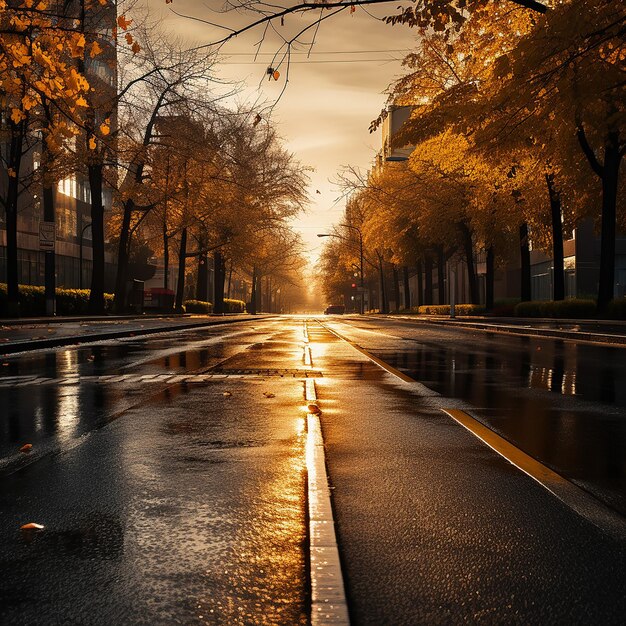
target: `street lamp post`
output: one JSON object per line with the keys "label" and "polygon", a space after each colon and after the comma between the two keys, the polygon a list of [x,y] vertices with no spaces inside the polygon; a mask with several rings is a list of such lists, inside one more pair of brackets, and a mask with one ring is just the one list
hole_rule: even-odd
{"label": "street lamp post", "polygon": [[[361,229],[355,226],[347,224],[339,224],[341,226],[355,230],[359,236],[359,253],[360,295],[359,306],[360,304],[360,314],[364,315],[364,261],[363,242],[363,238]],[[321,233],[316,235],[319,237],[334,237],[345,240],[347,239],[341,235],[329,233]]]}

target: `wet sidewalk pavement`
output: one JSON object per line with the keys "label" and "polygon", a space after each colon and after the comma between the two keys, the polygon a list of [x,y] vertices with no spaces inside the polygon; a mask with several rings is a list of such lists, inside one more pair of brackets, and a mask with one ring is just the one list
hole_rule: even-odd
{"label": "wet sidewalk pavement", "polygon": [[110,318],[88,318],[84,320],[73,318],[67,321],[58,318],[53,321],[47,321],[42,318],[31,321],[4,323],[0,322],[0,354],[8,354],[28,350],[44,349],[67,345],[161,332],[167,332],[217,324],[229,323],[248,319],[259,319],[263,317],[243,314],[220,316],[201,316],[203,315],[144,317],[136,316],[125,318],[116,317]]}

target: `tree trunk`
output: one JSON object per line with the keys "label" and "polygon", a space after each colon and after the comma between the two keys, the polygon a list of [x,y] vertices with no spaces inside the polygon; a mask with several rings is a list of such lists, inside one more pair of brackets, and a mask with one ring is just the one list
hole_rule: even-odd
{"label": "tree trunk", "polygon": [[423,271],[423,265],[421,257],[416,261],[417,281],[418,284],[417,289],[417,306],[418,308],[424,304]]}
{"label": "tree trunk", "polygon": [[[197,280],[196,281],[196,298],[201,301],[208,302],[208,253],[201,251],[198,255]],[[204,245],[201,241],[200,246]]]}
{"label": "tree trunk", "polygon": [[[55,248],[45,252],[45,277],[44,281],[45,287],[46,313],[47,317],[56,315],[56,280],[55,257]],[[45,180],[43,190],[43,215],[44,221],[54,223],[55,221],[55,213],[53,187]],[[56,248],[56,230],[55,232],[55,246]]]}
{"label": "tree trunk", "polygon": [[91,194],[91,219],[92,241],[92,268],[91,287],[88,310],[91,315],[103,315],[105,311],[104,290],[105,264],[104,225],[104,208],[102,199],[103,181],[103,167],[102,162],[88,165],[88,176]]}
{"label": "tree trunk", "polygon": [[486,285],[485,304],[488,311],[492,310],[494,306],[494,289],[495,273],[494,252],[493,245],[491,245],[487,248],[486,255]]}
{"label": "tree trunk", "polygon": [[403,278],[404,298],[404,305],[406,310],[410,310],[411,306],[410,288],[409,277],[409,271],[408,266],[404,265],[402,269]]}
{"label": "tree trunk", "polygon": [[178,263],[178,278],[175,302],[175,308],[177,312],[182,312],[184,297],[186,256],[187,250],[186,251],[187,243],[187,228],[182,228],[179,252]]}
{"label": "tree trunk", "polygon": [[396,264],[392,264],[393,280],[394,293],[395,307],[395,311],[397,314],[400,310],[400,282],[399,273]]}
{"label": "tree trunk", "polygon": [[7,165],[7,169],[14,175],[8,176],[6,203],[6,230],[7,246],[6,250],[7,258],[7,308],[6,315],[18,317],[20,312],[19,301],[18,254],[17,229],[17,216],[19,192],[19,181],[22,157],[24,134],[24,121],[16,125],[10,120],[11,137]]}
{"label": "tree trunk", "polygon": [[530,301],[532,296],[531,293],[531,276],[530,253],[529,243],[528,226],[526,221],[519,226],[520,253],[521,267],[521,286],[520,291],[521,297],[521,301]]}
{"label": "tree trunk", "polygon": [[222,254],[218,249],[213,253],[214,265],[214,287],[213,312],[217,314],[224,314],[225,310],[224,301],[225,269],[225,262]]}
{"label": "tree trunk", "polygon": [[164,269],[163,288],[167,291],[169,284],[169,238],[167,232],[167,225],[164,220],[162,231],[163,241],[163,255]]}
{"label": "tree trunk", "polygon": [[383,266],[383,260],[381,255],[377,250],[376,252],[378,259],[379,282],[380,296],[380,313],[386,314],[389,312],[388,307],[384,271]]}
{"label": "tree trunk", "polygon": [[130,231],[134,202],[131,198],[124,202],[123,216],[119,242],[118,251],[116,281],[115,287],[114,306],[115,312],[119,314],[124,313],[126,309],[129,255],[130,245]]}
{"label": "tree trunk", "polygon": [[565,297],[565,279],[564,264],[563,235],[560,192],[555,188],[554,181],[554,174],[546,172],[545,176],[550,200],[553,253],[553,300],[563,300]]}
{"label": "tree trunk", "polygon": [[253,270],[252,274],[251,285],[250,308],[248,312],[251,314],[256,314],[257,310],[256,306],[257,290],[257,270],[256,266],[253,266]]}
{"label": "tree trunk", "polygon": [[445,265],[446,263],[444,253],[443,245],[439,245],[437,248],[437,262],[438,284],[438,304],[443,305],[446,303],[445,285]]}
{"label": "tree trunk", "polygon": [[603,195],[602,201],[601,250],[599,287],[598,294],[598,310],[602,313],[606,313],[608,305],[614,296],[615,270],[616,209],[619,178],[619,170],[621,159],[619,144],[619,136],[617,131],[609,134],[605,147],[602,186]]}
{"label": "tree trunk", "polygon": [[433,266],[433,260],[430,254],[425,254],[424,260],[425,270],[425,281],[424,304],[427,305],[433,305],[433,282],[432,278]]}
{"label": "tree trunk", "polygon": [[463,245],[468,274],[468,284],[470,292],[470,300],[471,304],[479,304],[479,299],[477,278],[474,260],[473,240],[471,231],[467,224],[461,222],[459,225],[463,238]]}
{"label": "tree trunk", "polygon": [[228,274],[227,295],[227,299],[231,299],[231,286],[232,282],[233,266],[233,262],[231,258],[230,266]]}
{"label": "tree trunk", "polygon": [[619,170],[623,154],[620,148],[619,130],[610,130],[605,138],[604,153],[604,164],[600,164],[593,150],[589,144],[583,127],[579,126],[577,134],[581,147],[590,164],[592,169],[600,178],[602,182],[601,254],[598,293],[598,312],[606,313],[608,306],[614,295],[615,275],[616,208],[619,179]]}

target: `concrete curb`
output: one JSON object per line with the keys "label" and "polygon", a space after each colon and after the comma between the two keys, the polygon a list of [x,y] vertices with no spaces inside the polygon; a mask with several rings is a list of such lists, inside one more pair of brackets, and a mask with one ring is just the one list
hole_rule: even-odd
{"label": "concrete curb", "polygon": [[27,326],[35,324],[53,324],[72,323],[89,321],[94,322],[119,321],[135,321],[154,319],[181,318],[189,318],[194,315],[190,313],[165,313],[161,314],[123,315],[81,316],[65,316],[43,317],[30,318],[26,317],[20,318],[12,318],[6,319],[0,318],[0,325],[5,326]]}
{"label": "concrete curb", "polygon": [[[433,319],[419,319],[407,316],[375,316],[385,319],[397,319],[415,322],[421,324],[429,324],[441,326],[450,326],[462,330],[477,330],[496,333],[515,335],[540,337],[594,343],[611,344],[619,346],[626,345],[626,335],[602,333],[597,333],[586,331],[578,331],[525,327],[514,325],[472,322],[459,320]],[[557,320],[563,323],[574,323],[567,320]],[[577,323],[587,323],[578,319]]]}
{"label": "concrete curb", "polygon": [[0,355],[6,355],[73,345],[79,345],[134,336],[140,337],[146,335],[164,333],[239,322],[266,319],[271,316],[261,316],[263,317],[229,318],[216,318],[196,323],[182,324],[150,328],[130,329],[101,333],[96,333],[87,335],[62,337],[38,340],[31,340],[18,343],[8,343],[0,346]]}

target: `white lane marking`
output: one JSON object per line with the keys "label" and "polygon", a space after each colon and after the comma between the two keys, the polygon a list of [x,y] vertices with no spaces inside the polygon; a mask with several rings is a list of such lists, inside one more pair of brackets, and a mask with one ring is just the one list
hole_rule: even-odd
{"label": "white lane marking", "polygon": [[304,347],[304,365],[309,367],[312,366],[312,362],[310,346],[306,345]]}
{"label": "white lane marking", "polygon": [[[324,444],[318,415],[309,413],[307,419],[306,464],[307,468],[310,552],[311,600],[311,626],[347,626],[350,624],[330,498],[330,492],[326,470]],[[305,382],[305,394],[307,403],[317,401],[314,381],[308,378]]]}

